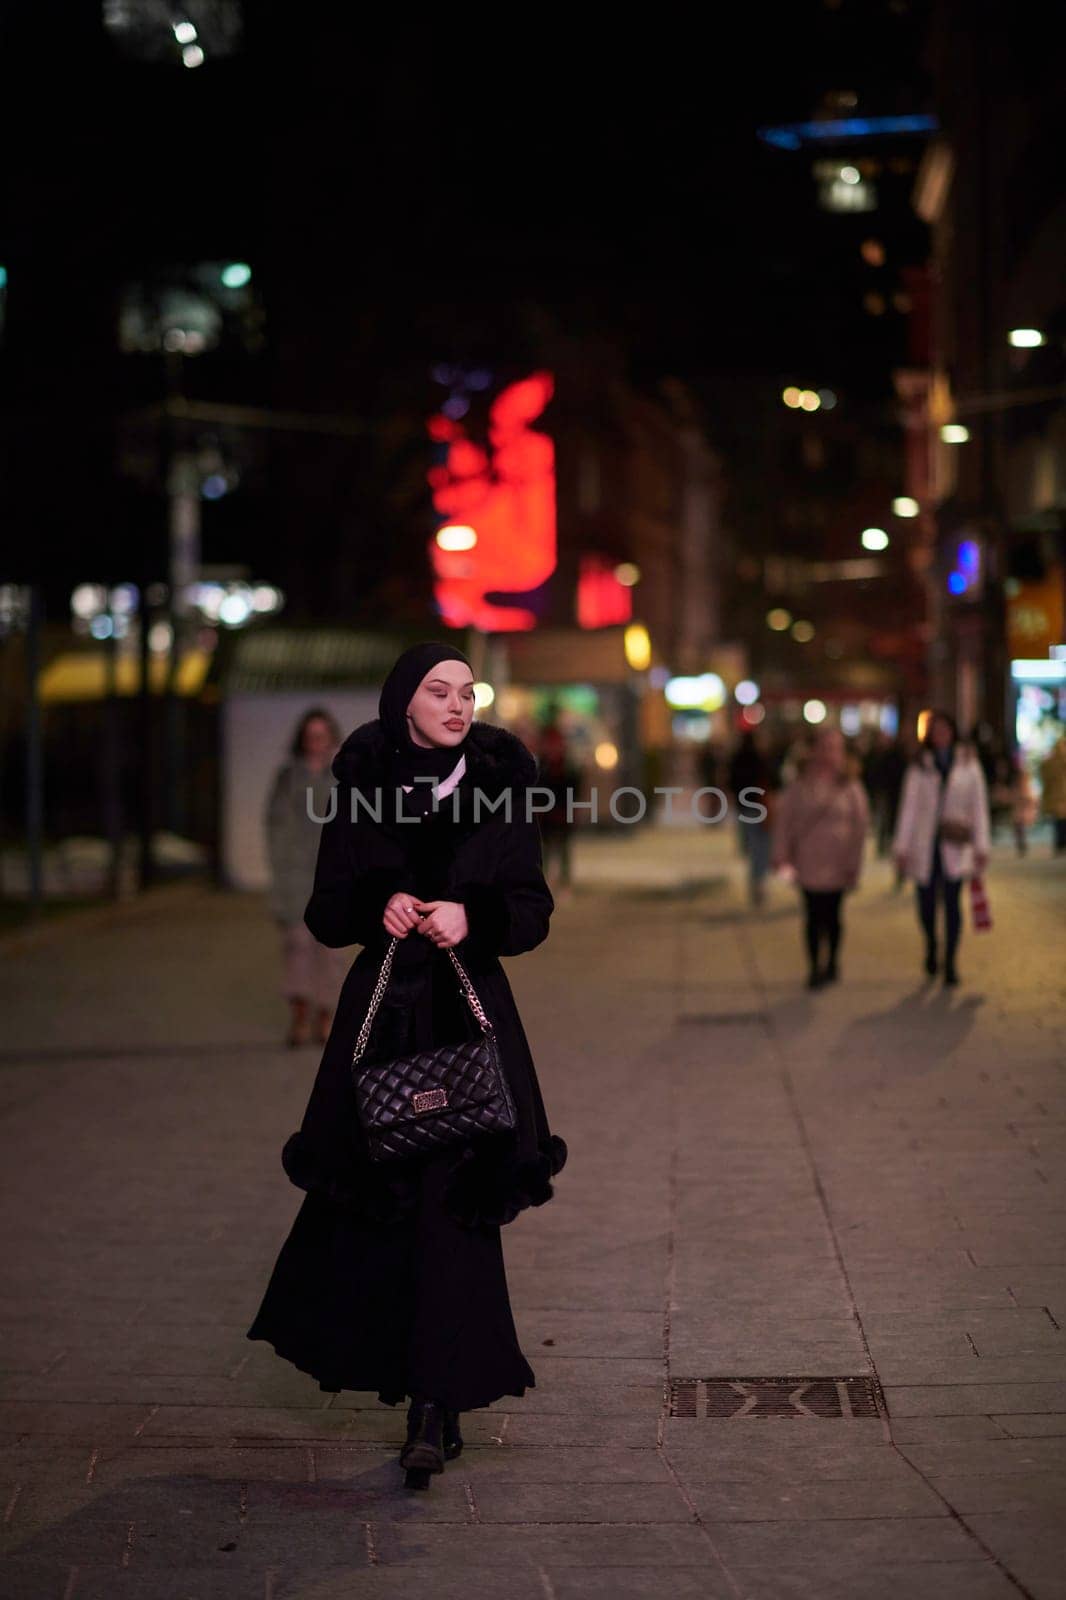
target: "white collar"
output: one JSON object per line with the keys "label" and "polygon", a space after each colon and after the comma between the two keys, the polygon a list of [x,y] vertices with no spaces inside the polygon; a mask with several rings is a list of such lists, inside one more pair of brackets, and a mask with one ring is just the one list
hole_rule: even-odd
{"label": "white collar", "polygon": [[[458,784],[465,773],[466,767],[465,753],[459,759],[455,767],[441,783],[435,786],[432,792],[438,798],[442,798],[450,794]],[[415,785],[401,785],[405,792],[411,792]]]}

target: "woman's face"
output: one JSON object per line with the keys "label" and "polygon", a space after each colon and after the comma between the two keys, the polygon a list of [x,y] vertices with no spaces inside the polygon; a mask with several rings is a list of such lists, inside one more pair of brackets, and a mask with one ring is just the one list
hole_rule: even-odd
{"label": "woman's face", "polygon": [[474,716],[473,676],[468,666],[458,661],[444,661],[433,667],[419,685],[407,709],[408,727],[413,743],[425,747],[444,747],[458,745],[466,736]]}
{"label": "woman's face", "polygon": [[930,742],[935,750],[940,751],[946,750],[952,745],[954,737],[952,727],[943,717],[933,717],[930,723],[929,732]]}
{"label": "woman's face", "polygon": [[334,739],[330,726],[322,717],[312,717],[304,727],[301,744],[302,753],[308,761],[322,761],[333,751]]}

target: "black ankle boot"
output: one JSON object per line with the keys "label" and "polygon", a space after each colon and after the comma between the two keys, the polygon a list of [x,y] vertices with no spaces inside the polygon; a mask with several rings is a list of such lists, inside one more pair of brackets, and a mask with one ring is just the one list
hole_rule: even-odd
{"label": "black ankle boot", "polygon": [[[399,1457],[399,1465],[410,1473],[419,1476],[443,1472],[444,1456],[442,1435],[444,1410],[439,1404],[431,1400],[413,1399],[408,1412],[406,1440]],[[412,1487],[426,1487],[419,1482]]]}
{"label": "black ankle boot", "polygon": [[929,942],[927,945],[925,961],[925,972],[931,976],[937,974],[938,966],[937,949],[935,943]]}
{"label": "black ankle boot", "polygon": [[442,1436],[444,1459],[448,1461],[455,1459],[461,1452],[463,1448],[463,1440],[460,1428],[460,1413],[455,1410],[445,1409],[443,1413],[443,1423]]}

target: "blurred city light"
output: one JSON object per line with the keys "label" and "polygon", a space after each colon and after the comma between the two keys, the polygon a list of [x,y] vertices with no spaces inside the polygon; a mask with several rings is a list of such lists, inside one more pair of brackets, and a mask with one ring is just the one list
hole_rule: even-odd
{"label": "blurred city light", "polygon": [[798,620],[792,625],[791,634],[796,642],[805,643],[810,642],[815,636],[815,629],[813,624],[806,620]]}
{"label": "blurred city light", "polygon": [[760,690],[758,684],[752,680],[745,679],[737,684],[734,691],[735,697],[738,703],[743,706],[752,706],[759,698]]}
{"label": "blurred city light", "polygon": [[832,389],[819,389],[817,394],[821,407],[826,410],[831,410],[835,408],[837,404],[837,395]]}
{"label": "blurred city light", "polygon": [[882,551],[889,547],[890,540],[886,531],[876,527],[869,527],[863,530],[861,537],[862,546],[866,549],[872,551]]}
{"label": "blurred city light", "polygon": [[470,408],[470,401],[464,396],[450,396],[443,404],[441,408],[443,414],[453,421],[458,421],[468,413]]}
{"label": "blurred city light", "polygon": [[71,595],[70,603],[72,612],[78,617],[88,620],[107,608],[107,591],[103,585],[92,583],[84,583],[75,587]]}
{"label": "blurred city light", "polygon": [[252,614],[253,608],[250,595],[237,588],[227,593],[222,599],[218,607],[218,620],[228,627],[239,627],[245,624]]}
{"label": "blurred city light", "polygon": [[827,715],[827,707],[820,699],[810,699],[803,705],[803,717],[809,724],[816,725],[822,723]]}
{"label": "blurred city light", "polygon": [[179,44],[186,45],[195,41],[197,37],[197,28],[191,21],[182,20],[173,23],[173,30],[175,38]]}
{"label": "blurred city light", "polygon": [[779,632],[788,631],[793,621],[791,614],[787,609],[778,607],[773,609],[767,614],[766,621],[771,630]]}
{"label": "blurred city light", "polygon": [[1013,658],[1011,662],[1011,676],[1014,683],[1061,684],[1066,683],[1066,659],[1035,659]]}
{"label": "blurred city light", "polygon": [[875,209],[878,200],[874,184],[864,179],[858,168],[850,164],[843,165],[829,160],[822,160],[815,163],[814,174],[818,183],[819,202],[823,209],[838,213],[866,212]]}
{"label": "blurred city light", "polygon": [[112,636],[115,631],[114,622],[111,616],[105,613],[94,616],[90,624],[90,632],[94,638],[102,641]]}
{"label": "blurred city light", "polygon": [[448,524],[439,529],[436,535],[436,543],[440,549],[450,551],[463,551],[473,549],[479,540],[476,532],[471,526],[460,524]]}
{"label": "blurred city light", "polygon": [[841,708],[840,717],[840,729],[848,737],[853,737],[859,734],[862,724],[862,719],[859,707],[854,705],[846,705]]}
{"label": "blurred city light", "polygon": [[871,238],[864,241],[859,249],[862,259],[869,265],[876,267],[884,265],[886,257],[885,247],[881,241],[877,239]]}
{"label": "blurred city light", "polygon": [[695,676],[679,676],[669,679],[665,687],[666,702],[676,709],[698,709],[708,711],[718,710],[725,702],[725,685],[720,676],[712,671]]}
{"label": "blurred city light", "polygon": [[780,149],[797,150],[805,143],[834,143],[886,135],[931,133],[937,131],[939,124],[934,114],[906,114],[819,120],[765,127],[758,129],[758,136],[763,142]]}
{"label": "blurred city light", "polygon": [[812,390],[802,390],[800,397],[800,405],[802,409],[809,412],[813,412],[819,409],[822,403],[819,394]]}
{"label": "blurred city light", "polygon": [[765,707],[760,704],[753,704],[744,707],[741,713],[741,719],[747,726],[754,727],[762,723],[766,715]]}
{"label": "blurred city light", "polygon": [[594,757],[595,761],[598,766],[605,769],[613,769],[618,763],[619,755],[617,747],[609,741],[604,741],[595,746]]}
{"label": "blurred city light", "polygon": [[219,276],[224,287],[234,289],[243,287],[250,282],[252,275],[250,264],[243,262],[232,262],[225,266]]}
{"label": "blurred city light", "polygon": [[201,494],[205,499],[212,500],[220,499],[226,494],[228,487],[227,479],[221,474],[214,473],[205,478],[201,486]]}
{"label": "blurred city light", "polygon": [[908,496],[899,496],[894,499],[892,505],[893,514],[901,518],[913,518],[919,516],[920,508],[917,500]]}
{"label": "blurred city light", "polygon": [[1027,349],[1040,347],[1047,343],[1046,337],[1042,331],[1034,328],[1018,328],[1010,331],[1008,335],[1009,344],[1013,347],[1019,349]]}
{"label": "blurred city light", "polygon": [[477,681],[473,686],[475,711],[480,711],[493,704],[495,697],[495,691],[489,683],[482,681]]}
{"label": "blurred city light", "polygon": [[148,637],[148,645],[150,650],[155,653],[162,653],[170,649],[173,639],[173,630],[170,624],[164,620],[155,623],[150,627]]}
{"label": "blurred city light", "polygon": [[185,46],[182,51],[182,60],[184,65],[191,69],[196,68],[203,64],[205,58],[203,49],[197,44],[193,43]]}
{"label": "blurred city light", "polygon": [[624,630],[624,650],[627,663],[633,670],[644,671],[651,665],[651,641],[647,628],[641,623],[631,623]]}
{"label": "blurred city light", "polygon": [[931,709],[923,709],[918,716],[916,726],[916,733],[917,739],[921,742],[925,740],[927,734],[929,723],[933,714]]}
{"label": "blurred city light", "polygon": [[802,391],[795,385],[790,385],[783,390],[782,395],[783,404],[792,409],[797,409],[801,403],[801,395]]}
{"label": "blurred city light", "polygon": [[978,541],[973,539],[962,539],[957,545],[954,569],[948,575],[947,586],[951,595],[960,596],[976,592],[981,586],[981,550]]}
{"label": "blurred city light", "polygon": [[624,562],[617,565],[614,569],[614,576],[617,582],[628,587],[634,586],[640,579],[641,574],[638,566],[631,562]]}
{"label": "blurred city light", "polygon": [[950,444],[961,444],[967,442],[971,436],[969,430],[965,425],[954,423],[942,425],[940,431],[940,437],[943,442]]}
{"label": "blurred city light", "polygon": [[113,612],[121,614],[130,614],[136,611],[139,605],[139,592],[135,584],[129,583],[123,583],[114,587],[110,592],[108,599],[109,609]]}
{"label": "blurred city light", "polygon": [[272,585],[258,584],[253,587],[251,597],[252,608],[256,613],[267,614],[280,610],[284,603],[284,596],[281,590]]}

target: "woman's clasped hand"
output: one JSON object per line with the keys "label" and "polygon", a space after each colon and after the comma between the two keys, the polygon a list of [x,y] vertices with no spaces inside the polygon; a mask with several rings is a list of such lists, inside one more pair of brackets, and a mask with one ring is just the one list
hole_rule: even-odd
{"label": "woman's clasped hand", "polygon": [[422,900],[408,892],[398,892],[390,897],[383,914],[383,924],[390,935],[403,938],[414,928],[440,948],[450,948],[466,938],[469,930],[465,908],[461,903],[444,900]]}

